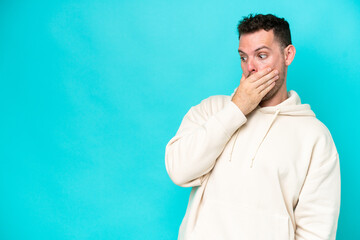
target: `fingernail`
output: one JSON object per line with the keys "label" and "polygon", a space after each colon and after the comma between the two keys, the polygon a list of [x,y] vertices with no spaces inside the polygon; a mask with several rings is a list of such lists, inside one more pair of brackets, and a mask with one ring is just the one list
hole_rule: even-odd
{"label": "fingernail", "polygon": [[271,70],[271,68],[267,68],[267,71],[270,72]]}
{"label": "fingernail", "polygon": [[274,73],[277,74],[278,74],[278,70],[275,70]]}

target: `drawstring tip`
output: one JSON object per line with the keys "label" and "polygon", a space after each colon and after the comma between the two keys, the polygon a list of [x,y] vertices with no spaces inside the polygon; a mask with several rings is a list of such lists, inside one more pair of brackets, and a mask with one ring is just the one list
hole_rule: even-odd
{"label": "drawstring tip", "polygon": [[250,168],[252,168],[253,167],[253,163],[254,159],[253,157],[251,161]]}

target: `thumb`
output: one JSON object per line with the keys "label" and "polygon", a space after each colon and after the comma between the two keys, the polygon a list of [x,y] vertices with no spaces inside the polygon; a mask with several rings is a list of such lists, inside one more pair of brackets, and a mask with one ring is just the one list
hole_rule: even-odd
{"label": "thumb", "polygon": [[245,80],[245,76],[242,72],[242,76],[240,81],[244,81]]}

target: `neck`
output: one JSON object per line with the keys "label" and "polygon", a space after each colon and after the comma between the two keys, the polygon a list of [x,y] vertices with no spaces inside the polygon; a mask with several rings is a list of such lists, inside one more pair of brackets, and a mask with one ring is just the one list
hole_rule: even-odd
{"label": "neck", "polygon": [[260,107],[264,107],[275,106],[286,100],[288,98],[286,84],[283,84],[281,87],[274,96],[267,100],[263,101],[262,100],[259,104]]}

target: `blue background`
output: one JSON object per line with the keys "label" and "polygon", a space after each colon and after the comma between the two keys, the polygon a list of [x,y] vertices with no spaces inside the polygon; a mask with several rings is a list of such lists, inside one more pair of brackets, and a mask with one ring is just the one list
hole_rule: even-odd
{"label": "blue background", "polygon": [[121,1],[109,0],[17,1],[3,0],[0,4],[0,131],[0,240],[41,239],[176,239],[179,226],[185,213],[190,190],[174,185],[166,173],[164,159],[166,144],[175,134],[186,112],[203,99],[216,94],[230,95],[239,83],[241,72],[236,27],[239,20],[250,13],[273,13],[288,20],[297,52],[288,74],[288,88],[297,91],[303,103],[309,103],[318,117],[330,129],[340,155],[342,186],[342,202],[337,239],[360,239],[360,225],[358,219],[360,214],[359,145],[359,113],[357,105],[359,100],[360,6],[355,0],[289,1],[183,1],[156,0],[146,1]]}

